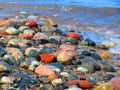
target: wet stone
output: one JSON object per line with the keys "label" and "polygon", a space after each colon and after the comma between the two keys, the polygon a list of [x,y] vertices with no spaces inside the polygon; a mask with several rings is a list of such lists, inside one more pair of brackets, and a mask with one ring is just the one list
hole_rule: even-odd
{"label": "wet stone", "polygon": [[7,53],[6,50],[0,48],[0,56],[2,56]]}
{"label": "wet stone", "polygon": [[105,74],[103,77],[103,80],[106,82],[111,80],[112,78],[117,77],[113,74],[111,73],[107,73],[109,74]]}
{"label": "wet stone", "polygon": [[42,83],[48,83],[49,81],[47,77],[41,77],[40,80]]}

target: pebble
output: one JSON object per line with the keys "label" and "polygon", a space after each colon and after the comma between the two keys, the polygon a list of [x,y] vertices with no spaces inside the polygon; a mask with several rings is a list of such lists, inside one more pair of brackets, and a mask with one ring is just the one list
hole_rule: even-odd
{"label": "pebble", "polygon": [[9,77],[3,76],[0,81],[0,83],[13,83],[13,80]]}
{"label": "pebble", "polygon": [[63,83],[62,79],[56,79],[52,81],[52,85],[55,86],[59,84],[62,84]]}
{"label": "pebble", "polygon": [[79,67],[78,66],[77,71],[83,73],[87,73],[88,71],[88,69],[83,67]]}

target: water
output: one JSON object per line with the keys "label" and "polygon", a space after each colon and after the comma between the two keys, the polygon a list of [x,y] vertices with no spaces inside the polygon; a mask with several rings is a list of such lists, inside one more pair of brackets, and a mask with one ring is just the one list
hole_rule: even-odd
{"label": "water", "polygon": [[[75,27],[76,25],[76,29],[87,30],[99,33],[100,34],[117,43],[118,43],[114,50],[113,48],[111,51],[117,51],[117,53],[120,49],[120,0],[0,0],[0,8],[3,8],[1,9],[0,10],[0,17],[7,17],[12,16],[21,11],[23,11],[28,12],[32,14],[36,14],[42,17],[49,17],[51,18],[59,24],[68,25],[68,26],[72,26],[71,28]],[[53,13],[54,14],[58,14],[59,16],[56,18],[52,18]]]}

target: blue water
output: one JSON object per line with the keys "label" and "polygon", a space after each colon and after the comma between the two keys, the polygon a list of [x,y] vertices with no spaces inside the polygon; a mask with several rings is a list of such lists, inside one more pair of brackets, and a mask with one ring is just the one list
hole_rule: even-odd
{"label": "blue water", "polygon": [[46,5],[58,5],[73,6],[85,7],[96,8],[107,8],[105,7],[110,8],[120,8],[120,0],[0,0],[0,4],[9,4],[24,5],[37,6],[39,6],[43,5],[41,6]]}

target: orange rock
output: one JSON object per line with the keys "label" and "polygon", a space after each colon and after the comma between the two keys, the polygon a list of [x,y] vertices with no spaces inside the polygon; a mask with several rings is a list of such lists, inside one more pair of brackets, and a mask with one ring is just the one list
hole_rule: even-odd
{"label": "orange rock", "polygon": [[40,74],[38,75],[44,76],[55,75],[55,74],[48,66],[44,65],[42,65],[38,66],[35,70],[35,73]]}
{"label": "orange rock", "polygon": [[102,50],[100,51],[98,51],[98,55],[104,60],[114,60],[114,56],[110,53],[106,51]]}
{"label": "orange rock", "polygon": [[79,80],[71,80],[66,83],[70,86],[73,85],[77,85],[79,82]]}
{"label": "orange rock", "polygon": [[5,31],[1,30],[0,31],[0,36],[4,35],[8,35],[10,34]]}
{"label": "orange rock", "polygon": [[37,22],[35,21],[29,21],[31,22],[26,22],[25,25],[29,27],[33,27],[37,26]]}
{"label": "orange rock", "polygon": [[49,63],[53,62],[54,58],[54,55],[50,54],[41,54],[40,57],[41,57],[41,61],[44,63]]}
{"label": "orange rock", "polygon": [[91,85],[91,83],[85,80],[80,80],[78,84],[80,88],[85,89],[90,89]]}
{"label": "orange rock", "polygon": [[21,38],[29,39],[34,35],[32,34],[19,34],[20,39]]}
{"label": "orange rock", "polygon": [[49,75],[48,78],[49,81],[51,82],[56,79],[57,79],[56,75],[52,74],[54,75]]}
{"label": "orange rock", "polygon": [[81,41],[81,38],[79,34],[72,32],[71,32],[67,34],[67,37],[74,38]]}

